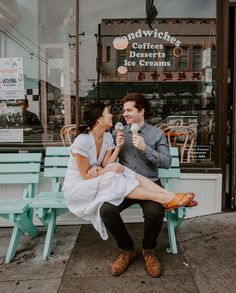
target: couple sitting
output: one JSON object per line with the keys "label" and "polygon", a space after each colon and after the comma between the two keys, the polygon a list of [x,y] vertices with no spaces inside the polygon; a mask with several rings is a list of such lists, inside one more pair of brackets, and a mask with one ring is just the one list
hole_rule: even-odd
{"label": "couple sitting", "polygon": [[[113,126],[112,115],[106,105],[99,103],[91,104],[84,113],[85,124],[79,128],[79,134],[70,148],[70,157],[63,187],[64,194],[68,207],[72,213],[83,219],[91,221],[93,225],[104,240],[108,238],[107,230],[112,234],[122,252],[112,266],[111,274],[117,276],[123,273],[136,254],[133,242],[120,216],[121,212],[134,203],[139,203],[143,211],[144,219],[144,237],[142,243],[144,257],[149,274],[154,277],[158,277],[161,272],[161,266],[154,252],[162,225],[165,211],[194,203],[194,193],[180,193],[176,194],[161,187],[160,181],[156,179],[158,167],[169,168],[171,164],[171,157],[165,136],[161,130],[145,123],[145,117],[148,112],[148,102],[142,94],[129,94],[123,100],[123,116],[127,123],[123,130],[116,130],[115,145],[112,135],[106,131]],[[139,129],[134,130],[130,125],[135,122]],[[118,156],[120,163],[116,163]]]}

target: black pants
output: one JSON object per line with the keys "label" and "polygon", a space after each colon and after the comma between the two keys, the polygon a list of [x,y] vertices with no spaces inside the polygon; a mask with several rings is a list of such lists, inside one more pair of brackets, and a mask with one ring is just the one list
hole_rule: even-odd
{"label": "black pants", "polygon": [[[119,206],[115,206],[109,203],[105,202],[101,207],[100,211],[100,215],[107,229],[115,239],[119,248],[127,250],[132,250],[134,243],[128,232],[124,223],[120,215],[121,212],[133,204],[136,203],[140,204],[143,211],[144,221],[144,235],[142,245],[144,249],[154,249],[157,244],[157,239],[161,230],[163,222],[164,216],[164,209],[162,205],[156,202],[143,200],[137,200],[125,198],[123,202]],[[160,185],[159,181],[156,183]]]}

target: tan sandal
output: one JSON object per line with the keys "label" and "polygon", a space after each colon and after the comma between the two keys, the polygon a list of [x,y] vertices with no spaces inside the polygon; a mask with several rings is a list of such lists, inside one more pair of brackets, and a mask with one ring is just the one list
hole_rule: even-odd
{"label": "tan sandal", "polygon": [[169,202],[162,205],[165,207],[165,211],[170,211],[170,210],[185,206],[189,204],[193,199],[195,197],[195,193],[190,192],[186,193],[177,193],[173,199]]}

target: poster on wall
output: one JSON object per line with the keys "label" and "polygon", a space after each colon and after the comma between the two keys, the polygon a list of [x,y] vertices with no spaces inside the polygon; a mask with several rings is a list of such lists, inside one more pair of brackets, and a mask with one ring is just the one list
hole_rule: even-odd
{"label": "poster on wall", "polygon": [[0,101],[3,100],[11,100],[24,99],[24,88],[23,67],[23,62],[21,57],[16,57],[18,58],[0,58]]}

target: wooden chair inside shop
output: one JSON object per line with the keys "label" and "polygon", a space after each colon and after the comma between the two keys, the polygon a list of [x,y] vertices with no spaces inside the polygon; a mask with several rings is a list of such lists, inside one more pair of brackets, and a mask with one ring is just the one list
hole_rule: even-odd
{"label": "wooden chair inside shop", "polygon": [[164,131],[164,130],[170,126],[169,124],[165,123],[159,123],[154,126],[158,128],[159,128]]}
{"label": "wooden chair inside shop", "polygon": [[192,128],[185,126],[169,126],[163,130],[167,138],[168,143],[170,147],[178,147],[180,151],[180,162],[188,162],[186,163],[194,162],[193,149],[194,143],[196,139],[196,134],[193,128]]}
{"label": "wooden chair inside shop", "polygon": [[70,125],[65,125],[60,131],[60,136],[64,147],[65,146],[70,146],[75,138],[77,134],[77,131],[76,124],[68,124]]}

